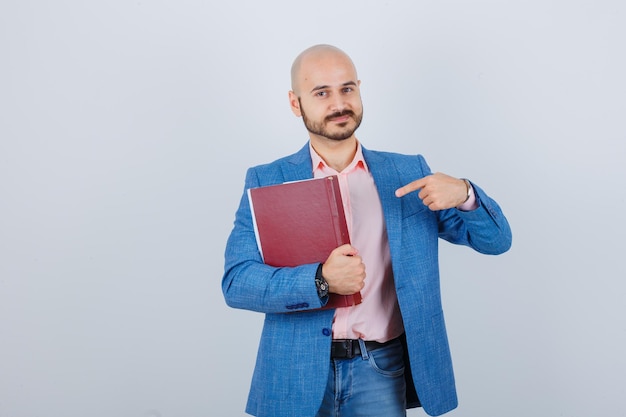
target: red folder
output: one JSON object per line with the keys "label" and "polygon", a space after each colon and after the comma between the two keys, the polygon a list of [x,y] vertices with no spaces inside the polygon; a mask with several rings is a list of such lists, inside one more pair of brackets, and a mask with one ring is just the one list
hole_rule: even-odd
{"label": "red folder", "polygon": [[[337,176],[319,178],[248,189],[248,194],[258,246],[264,261],[268,265],[279,267],[292,267],[305,264],[325,262],[333,249],[350,242],[346,220]],[[361,292],[350,295],[329,294],[329,300],[325,308],[333,308],[353,306],[361,302]]]}

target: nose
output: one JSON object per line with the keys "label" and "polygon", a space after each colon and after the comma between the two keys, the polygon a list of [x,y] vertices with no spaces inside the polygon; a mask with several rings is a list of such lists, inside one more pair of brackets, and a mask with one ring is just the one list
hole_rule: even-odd
{"label": "nose", "polygon": [[332,99],[332,100],[330,104],[330,110],[333,112],[340,112],[346,109],[346,102],[341,94],[335,94]]}

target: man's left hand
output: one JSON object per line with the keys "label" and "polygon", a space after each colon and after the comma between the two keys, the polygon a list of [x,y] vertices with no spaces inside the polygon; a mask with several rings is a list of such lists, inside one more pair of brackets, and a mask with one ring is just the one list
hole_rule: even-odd
{"label": "man's left hand", "polygon": [[467,198],[467,187],[464,180],[455,178],[442,173],[435,173],[412,182],[396,190],[395,197],[401,197],[411,192],[419,190],[418,196],[427,207],[433,211],[442,210],[456,207],[464,203]]}

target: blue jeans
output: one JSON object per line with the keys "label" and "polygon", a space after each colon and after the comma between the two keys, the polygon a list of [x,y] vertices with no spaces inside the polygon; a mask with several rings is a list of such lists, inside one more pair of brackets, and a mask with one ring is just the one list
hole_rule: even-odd
{"label": "blue jeans", "polygon": [[361,355],[350,359],[331,359],[329,377],[322,405],[316,417],[406,417],[406,385],[404,375],[403,348],[401,341],[397,340],[390,345],[368,352],[363,341],[360,341]]}

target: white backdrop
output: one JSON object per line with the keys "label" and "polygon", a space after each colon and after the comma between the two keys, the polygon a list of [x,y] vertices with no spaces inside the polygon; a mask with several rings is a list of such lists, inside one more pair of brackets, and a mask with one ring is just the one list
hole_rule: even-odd
{"label": "white backdrop", "polygon": [[455,417],[551,417],[626,416],[626,330],[624,238],[626,109],[626,3],[618,0],[444,1],[346,1],[342,2],[168,1],[3,0],[0,4],[0,417],[242,417],[263,316],[226,308],[220,289],[225,243],[243,187],[245,168],[298,150],[308,138],[301,122],[288,109],[289,67],[298,52],[315,43],[333,43],[352,55],[362,81],[365,118],[357,137],[370,149],[424,154],[434,170],[473,179],[501,204],[513,228],[514,242],[510,252],[500,257],[483,256],[464,248],[441,243],[444,301],[460,399]]}

